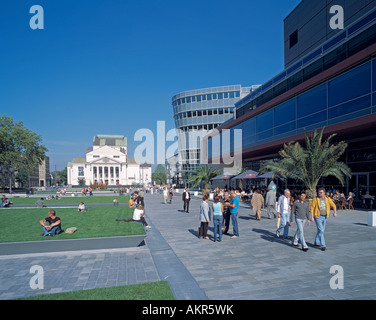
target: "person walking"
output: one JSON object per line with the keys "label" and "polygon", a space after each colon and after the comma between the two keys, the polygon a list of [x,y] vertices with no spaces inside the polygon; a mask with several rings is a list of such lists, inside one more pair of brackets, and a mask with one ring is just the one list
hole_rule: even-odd
{"label": "person walking", "polygon": [[222,232],[223,214],[224,210],[223,205],[220,201],[220,197],[215,195],[214,199],[214,203],[212,205],[213,218],[214,230],[214,242],[216,242],[217,240],[217,232],[218,234],[218,239],[219,243],[222,239]]}
{"label": "person walking", "polygon": [[170,204],[171,204],[174,193],[173,194],[173,190],[171,187],[169,190],[169,198]]}
{"label": "person walking", "polygon": [[164,204],[167,204],[168,194],[168,192],[167,187],[164,187],[163,190],[163,194]]}
{"label": "person walking", "polygon": [[205,239],[209,239],[207,235],[208,227],[208,225],[210,221],[210,210],[208,202],[209,200],[209,196],[205,194],[203,197],[203,201],[200,206],[200,222],[201,222],[199,230],[199,235],[200,239],[204,238]]}
{"label": "person walking", "polygon": [[190,192],[189,193],[188,188],[186,188],[182,195],[183,207],[184,212],[190,213],[189,212],[189,204],[191,199]]}
{"label": "person walking", "polygon": [[324,236],[325,229],[327,220],[330,216],[330,211],[331,207],[334,210],[333,217],[337,217],[336,207],[335,203],[330,198],[326,196],[325,188],[319,188],[318,193],[318,197],[314,198],[312,203],[311,210],[311,222],[315,221],[317,228],[317,233],[315,239],[314,245],[317,247],[321,247],[321,250],[324,251],[326,250],[326,244]]}
{"label": "person walking", "polygon": [[277,216],[275,209],[276,201],[276,193],[271,186],[270,188],[269,186],[269,190],[266,195],[265,202],[265,206],[266,204],[268,218],[271,219],[276,218]]}
{"label": "person walking", "polygon": [[283,238],[286,239],[288,238],[289,228],[290,213],[291,213],[290,199],[291,195],[290,194],[290,190],[286,189],[284,192],[284,194],[279,197],[277,205],[277,210],[278,216],[281,220],[280,225],[276,231],[276,236],[280,238],[280,233],[281,233],[283,229]]}
{"label": "person walking", "polygon": [[292,226],[294,220],[297,225],[297,229],[292,242],[293,246],[298,246],[298,241],[299,239],[302,246],[302,251],[307,251],[308,247],[305,241],[304,234],[304,227],[307,222],[310,226],[310,215],[308,202],[306,202],[306,193],[302,192],[299,199],[295,201],[292,207],[290,218],[290,226]]}
{"label": "person walking", "polygon": [[229,207],[230,212],[231,216],[231,220],[233,225],[233,236],[230,238],[234,239],[239,238],[239,234],[238,221],[237,222],[238,216],[238,211],[240,200],[238,196],[236,194],[234,190],[232,190],[230,194],[231,200],[231,204],[230,202],[226,202],[225,205]]}
{"label": "person walking", "polygon": [[257,189],[251,200],[252,209],[255,214],[256,220],[261,220],[261,209],[264,205],[264,199],[261,193],[261,190]]}
{"label": "person walking", "polygon": [[223,196],[222,202],[223,206],[223,211],[224,227],[223,234],[228,234],[228,232],[230,224],[230,219],[231,215],[230,212],[229,207],[225,205],[225,203],[230,201],[228,192],[225,192]]}

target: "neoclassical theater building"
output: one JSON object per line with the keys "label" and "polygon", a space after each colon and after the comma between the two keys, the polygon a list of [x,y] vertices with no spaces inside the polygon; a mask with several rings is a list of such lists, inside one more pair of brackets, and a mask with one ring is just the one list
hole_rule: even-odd
{"label": "neoclassical theater building", "polygon": [[140,184],[145,185],[152,182],[151,177],[152,172],[151,168],[151,164],[142,164],[136,159],[127,158],[127,138],[121,135],[96,135],[93,140],[93,146],[87,149],[85,158],[74,158],[67,166],[67,177],[69,185],[79,185],[79,180],[84,179],[87,186],[94,183],[105,184],[109,186],[128,186],[136,184]]}

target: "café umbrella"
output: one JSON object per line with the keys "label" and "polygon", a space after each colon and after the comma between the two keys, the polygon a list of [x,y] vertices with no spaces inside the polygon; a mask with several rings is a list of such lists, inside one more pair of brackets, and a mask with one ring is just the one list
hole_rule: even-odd
{"label": "caf\u00e9 umbrella", "polygon": [[235,177],[234,176],[233,174],[226,172],[224,172],[224,173],[217,176],[211,179],[212,181],[215,180],[223,180],[227,181],[227,185],[229,185],[231,178]]}
{"label": "caf\u00e9 umbrella", "polygon": [[246,171],[236,176],[234,179],[252,179],[259,178],[258,176],[258,172],[251,170],[247,170],[249,171]]}
{"label": "caf\u00e9 umbrella", "polygon": [[235,179],[240,179],[239,186],[242,190],[242,184],[243,186],[242,180],[245,179],[254,179],[258,178],[258,172],[251,170],[249,170],[242,173],[235,177],[233,178]]}

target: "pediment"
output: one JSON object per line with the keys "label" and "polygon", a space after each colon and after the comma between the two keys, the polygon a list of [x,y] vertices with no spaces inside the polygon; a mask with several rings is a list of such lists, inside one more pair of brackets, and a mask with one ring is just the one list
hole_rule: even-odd
{"label": "pediment", "polygon": [[109,146],[104,146],[95,149],[87,153],[87,155],[91,155],[110,156],[116,155],[119,156],[124,156],[124,153],[119,150]]}
{"label": "pediment", "polygon": [[96,159],[88,163],[92,165],[94,164],[103,165],[109,165],[114,164],[118,165],[123,164],[123,163],[114,159],[108,158],[109,157],[104,157],[102,158]]}

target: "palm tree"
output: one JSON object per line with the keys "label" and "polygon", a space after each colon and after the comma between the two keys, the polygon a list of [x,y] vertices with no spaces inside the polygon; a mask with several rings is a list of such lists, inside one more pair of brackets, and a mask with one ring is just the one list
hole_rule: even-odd
{"label": "palm tree", "polygon": [[324,128],[318,133],[315,129],[310,137],[307,133],[305,139],[305,149],[297,142],[290,142],[284,145],[279,153],[281,157],[280,162],[269,162],[260,170],[260,174],[270,171],[274,171],[274,175],[286,175],[289,177],[303,182],[307,188],[307,196],[311,198],[316,196],[316,188],[319,181],[322,177],[335,176],[343,186],[345,181],[344,176],[351,177],[351,170],[346,164],[338,160],[345,151],[348,145],[343,141],[336,144],[331,144],[331,141],[336,134],[331,134],[323,143],[322,139]]}
{"label": "palm tree", "polygon": [[192,183],[192,187],[195,187],[200,184],[204,184],[206,190],[209,186],[209,183],[211,179],[220,174],[220,171],[212,168],[210,168],[206,165],[197,169],[197,171],[191,174],[187,182]]}

